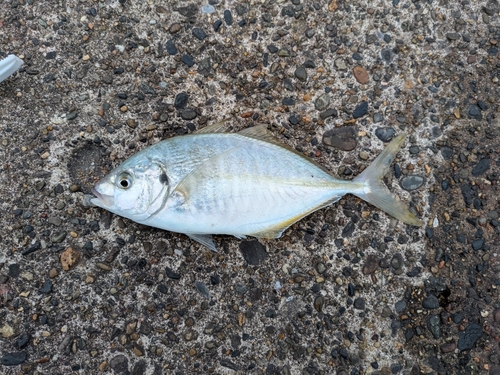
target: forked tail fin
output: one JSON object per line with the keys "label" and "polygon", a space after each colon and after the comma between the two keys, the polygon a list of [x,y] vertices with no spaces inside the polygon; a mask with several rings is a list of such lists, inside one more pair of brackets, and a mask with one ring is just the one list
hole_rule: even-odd
{"label": "forked tail fin", "polygon": [[410,211],[406,205],[401,202],[398,198],[391,193],[382,181],[406,136],[404,133],[393,139],[390,143],[377,158],[373,161],[371,165],[352,181],[363,184],[366,188],[357,190],[353,194],[379,208],[397,219],[414,226],[421,226],[422,224],[415,214]]}

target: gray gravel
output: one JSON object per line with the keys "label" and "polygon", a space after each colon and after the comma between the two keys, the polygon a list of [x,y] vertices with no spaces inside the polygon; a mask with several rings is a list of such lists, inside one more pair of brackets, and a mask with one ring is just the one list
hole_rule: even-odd
{"label": "gray gravel", "polygon": [[[162,374],[500,374],[500,364],[499,192],[500,7],[498,1],[320,1],[132,2],[128,0],[97,2],[16,0],[2,3],[0,58],[14,52],[26,62],[19,72],[0,84],[0,373]],[[82,204],[94,183],[127,157],[160,140],[191,132],[226,118],[233,130],[264,123],[279,140],[308,156],[343,179],[358,175],[396,134],[408,133],[407,140],[385,182],[426,222],[422,228],[407,227],[351,195],[292,226],[280,239],[269,241],[215,236],[219,252],[213,253],[181,235],[148,228]]]}

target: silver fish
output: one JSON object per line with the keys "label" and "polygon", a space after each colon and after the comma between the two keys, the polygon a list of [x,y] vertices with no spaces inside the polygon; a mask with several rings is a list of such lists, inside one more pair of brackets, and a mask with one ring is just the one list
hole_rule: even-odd
{"label": "silver fish", "polygon": [[232,235],[236,237],[279,238],[288,227],[315,211],[333,204],[346,194],[352,194],[361,198],[407,224],[420,226],[421,222],[404,204],[395,197],[381,181],[405,138],[404,133],[395,138],[367,169],[351,181],[337,179],[316,163],[277,141],[264,126],[248,128],[236,133],[219,132],[222,126],[218,123],[203,129],[199,132],[162,141],[135,154],[113,170],[95,185],[91,202],[95,205],[142,224],[184,234],[215,251],[212,234]]}

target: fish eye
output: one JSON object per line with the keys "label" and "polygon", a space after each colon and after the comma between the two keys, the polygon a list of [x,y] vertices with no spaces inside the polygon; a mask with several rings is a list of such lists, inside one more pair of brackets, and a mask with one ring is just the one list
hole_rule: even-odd
{"label": "fish eye", "polygon": [[118,186],[123,189],[127,189],[131,187],[132,183],[132,179],[130,174],[126,173],[122,173],[119,177],[117,183],[118,181]]}

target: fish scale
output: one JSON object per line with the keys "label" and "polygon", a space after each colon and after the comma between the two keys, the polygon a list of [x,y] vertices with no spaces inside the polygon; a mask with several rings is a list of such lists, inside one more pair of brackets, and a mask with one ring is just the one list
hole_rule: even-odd
{"label": "fish scale", "polygon": [[397,136],[367,169],[351,181],[339,180],[313,161],[280,143],[262,126],[245,129],[237,133],[216,133],[221,124],[216,124],[197,133],[166,140],[142,150],[121,164],[95,185],[93,192],[97,196],[91,201],[96,205],[143,224],[185,234],[215,251],[215,245],[211,238],[212,234],[234,235],[239,238],[250,236],[265,238],[278,238],[289,226],[313,212],[335,202],[346,194],[354,194],[408,224],[421,225],[420,221],[406,206],[390,193],[381,180],[386,173],[404,139],[404,135]]}

